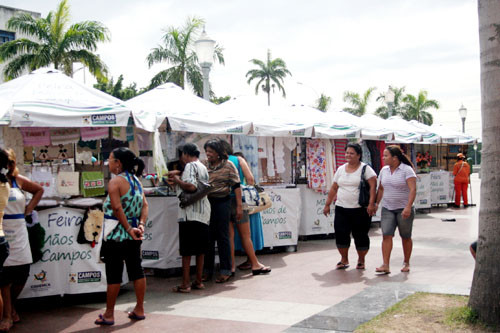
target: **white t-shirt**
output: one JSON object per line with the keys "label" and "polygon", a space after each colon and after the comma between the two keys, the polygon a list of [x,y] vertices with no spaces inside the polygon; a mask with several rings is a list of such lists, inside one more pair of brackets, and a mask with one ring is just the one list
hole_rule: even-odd
{"label": "white t-shirt", "polygon": [[[345,208],[359,208],[361,207],[358,202],[359,200],[359,186],[361,179],[361,174],[363,166],[367,164],[361,162],[360,166],[355,172],[349,173],[346,172],[346,167],[347,163],[341,166],[336,172],[333,179],[333,182],[338,184],[339,188],[338,188],[336,205]],[[376,177],[376,174],[372,168],[368,165],[367,165],[364,176],[365,180],[367,180],[373,177]]]}

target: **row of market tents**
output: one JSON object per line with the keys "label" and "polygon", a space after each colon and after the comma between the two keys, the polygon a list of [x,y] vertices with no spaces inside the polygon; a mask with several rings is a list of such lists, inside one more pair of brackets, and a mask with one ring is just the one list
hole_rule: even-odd
{"label": "row of market tents", "polygon": [[84,85],[53,69],[40,69],[31,73],[0,85],[0,124],[16,127],[79,127],[102,126],[127,126],[129,117],[133,116],[136,126],[150,132],[155,132],[166,119],[172,130],[214,134],[236,134],[283,137],[350,138],[359,138],[404,143],[419,143],[436,144],[441,143],[460,144],[475,143],[477,138],[437,125],[428,126],[416,121],[407,121],[395,116],[385,120],[371,114],[358,117],[342,111],[323,112],[307,106],[268,106],[258,103],[255,97],[237,97],[219,105],[208,102],[170,83],[165,84],[125,102],[98,90]]}

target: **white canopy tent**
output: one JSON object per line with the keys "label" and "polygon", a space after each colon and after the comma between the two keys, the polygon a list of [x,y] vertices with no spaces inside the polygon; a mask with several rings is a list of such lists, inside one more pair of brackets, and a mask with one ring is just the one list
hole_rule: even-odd
{"label": "white canopy tent", "polygon": [[223,114],[220,109],[213,104],[186,91],[172,83],[166,83],[152,90],[138,96],[125,103],[134,110],[133,114],[136,125],[140,128],[152,132],[159,128],[163,121],[167,118],[172,130],[213,134],[246,134],[250,132],[252,127],[252,123],[237,117],[230,114]]}
{"label": "white canopy tent", "polygon": [[122,126],[127,126],[131,110],[120,100],[96,89],[83,85],[60,72],[58,70],[43,68],[13,80],[0,84],[0,116],[5,124],[10,122],[10,127],[90,127],[97,126],[101,127]]}
{"label": "white canopy tent", "polygon": [[415,127],[403,119],[397,116],[393,116],[385,120],[387,124],[387,127],[394,131],[394,142],[399,143],[416,143],[422,141],[422,135],[418,133]]}
{"label": "white canopy tent", "polygon": [[477,143],[478,139],[474,137],[461,132],[450,129],[441,124],[434,124],[430,126],[430,127],[439,134],[442,138],[442,142],[445,143],[466,144],[473,143]]}

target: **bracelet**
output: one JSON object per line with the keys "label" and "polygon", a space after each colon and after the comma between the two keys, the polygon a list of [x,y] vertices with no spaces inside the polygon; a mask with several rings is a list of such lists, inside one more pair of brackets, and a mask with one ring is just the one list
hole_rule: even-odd
{"label": "bracelet", "polygon": [[129,227],[126,231],[128,233],[132,228],[132,227],[130,224]]}
{"label": "bracelet", "polygon": [[140,222],[139,225],[145,226],[145,223],[144,222]]}

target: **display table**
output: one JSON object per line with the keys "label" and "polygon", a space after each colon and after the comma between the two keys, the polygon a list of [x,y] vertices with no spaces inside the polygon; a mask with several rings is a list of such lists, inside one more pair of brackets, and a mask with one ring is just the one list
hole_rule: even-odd
{"label": "display table", "polygon": [[432,204],[431,199],[431,174],[417,174],[416,185],[416,197],[414,203],[415,209],[430,209]]}

